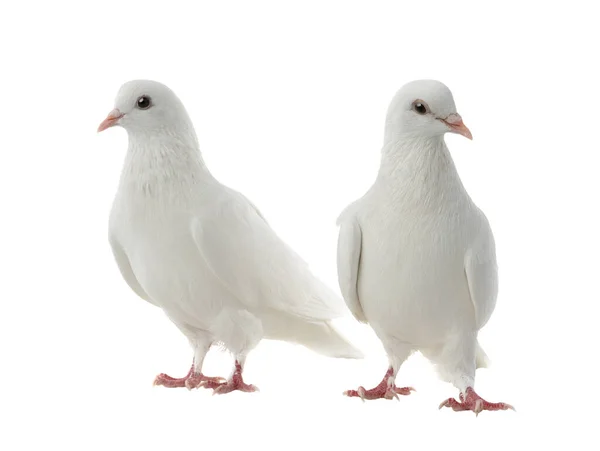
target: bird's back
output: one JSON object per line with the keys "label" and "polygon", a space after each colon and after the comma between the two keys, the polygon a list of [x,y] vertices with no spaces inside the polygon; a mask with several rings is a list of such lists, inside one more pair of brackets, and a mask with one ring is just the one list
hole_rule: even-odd
{"label": "bird's back", "polygon": [[[325,284],[312,274],[307,263],[276,234],[256,207],[247,198],[237,191],[221,185],[219,193],[212,196],[210,208],[204,208],[199,216],[199,227],[204,227],[213,237],[226,236],[228,240],[221,240],[213,250],[215,255],[226,260],[220,262],[230,271],[218,271],[225,278],[224,283],[245,297],[243,303],[259,311],[263,308],[274,308],[310,319],[328,320],[344,315],[343,301],[330,290]],[[208,241],[206,246],[213,247]]]}

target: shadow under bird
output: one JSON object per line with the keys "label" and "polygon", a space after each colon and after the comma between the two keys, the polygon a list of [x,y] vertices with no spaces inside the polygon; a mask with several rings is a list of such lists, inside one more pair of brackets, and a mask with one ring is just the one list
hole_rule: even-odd
{"label": "shadow under bird", "polygon": [[[122,126],[128,132],[128,147],[117,192],[110,215],[109,238],[113,253],[124,280],[139,297],[160,308],[188,339],[194,354],[193,364],[185,378],[175,378],[162,373],[156,377],[155,384],[167,387],[210,388],[221,394],[237,390],[252,392],[257,388],[244,382],[242,374],[247,355],[264,338],[297,343],[326,356],[344,358],[362,358],[362,353],[335,330],[330,320],[345,315],[345,303],[311,273],[306,263],[276,235],[257,208],[242,194],[221,184],[209,171],[202,158],[194,128],[182,102],[167,86],[154,81],[136,80],[125,83],[120,89],[113,109],[99,127],[98,132],[114,126]],[[213,343],[222,343],[235,356],[235,365],[228,379],[206,376],[201,372],[205,356]]]}
{"label": "shadow under bird", "polygon": [[347,305],[357,320],[370,325],[381,341],[389,358],[389,369],[379,385],[369,390],[362,387],[344,392],[349,396],[365,399],[390,398],[411,394],[412,387],[395,387],[395,379],[401,365],[413,352],[418,351],[435,364],[441,378],[460,390],[460,401],[450,398],[439,406],[472,411],[513,409],[509,404],[487,402],[474,391],[476,368],[487,366],[487,357],[478,342],[478,331],[487,324],[495,308],[498,290],[498,280],[494,238],[488,220],[471,199],[461,181],[444,139],[446,133],[456,133],[472,139],[471,133],[457,112],[451,91],[443,83],[433,80],[417,80],[404,85],[395,95],[388,109],[379,171],[375,181],[365,195],[348,206],[339,217],[338,262],[339,285]]}

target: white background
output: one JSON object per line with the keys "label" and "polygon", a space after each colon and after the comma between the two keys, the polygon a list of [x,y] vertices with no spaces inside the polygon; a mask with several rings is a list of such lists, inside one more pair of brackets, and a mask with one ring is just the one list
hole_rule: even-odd
{"label": "white background", "polygon": [[[518,449],[549,444],[591,450],[597,422],[598,290],[598,105],[598,25],[592,7],[583,2],[335,2],[176,2],[153,3],[102,0],[97,2],[5,2],[0,13],[1,60],[0,129],[1,262],[0,449],[130,450],[195,449]],[[371,331],[348,318],[341,326],[369,356],[363,361],[330,360],[286,343],[263,342],[249,358],[245,377],[262,391],[211,397],[210,391],[151,387],[155,374],[185,375],[192,359],[187,341],[159,310],[135,297],[122,280],[107,243],[107,218],[128,143],[122,128],[96,134],[122,82],[145,77],[167,83],[183,100],[196,126],[205,160],[217,178],[243,192],[258,205],[278,233],[303,255],[319,276],[338,291],[335,266],[336,216],[371,185],[378,167],[385,112],[392,95],[405,81],[431,77],[447,83],[474,138],[446,137],[467,190],[489,218],[497,239],[501,286],[496,312],[479,337],[494,366],[477,372],[477,389],[485,399],[512,403],[519,412],[456,413],[436,408],[444,398],[458,395],[453,387],[438,380],[428,362],[417,354],[403,366],[397,382],[419,390],[400,402],[351,400],[340,395],[344,389],[376,385],[386,369],[386,357]],[[206,362],[206,374],[227,376],[232,363],[230,355],[211,350]]]}

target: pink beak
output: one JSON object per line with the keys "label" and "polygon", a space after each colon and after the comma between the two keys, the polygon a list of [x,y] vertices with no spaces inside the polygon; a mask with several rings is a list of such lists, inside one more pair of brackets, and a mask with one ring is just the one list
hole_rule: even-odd
{"label": "pink beak", "polygon": [[104,121],[102,121],[102,122],[98,128],[98,132],[100,132],[109,128],[116,125],[120,119],[125,115],[118,110],[119,109],[113,109],[108,115]]}
{"label": "pink beak", "polygon": [[472,135],[470,131],[463,122],[461,116],[458,114],[450,114],[446,119],[442,119],[442,123],[443,122],[450,128],[453,133],[456,133],[466,137],[467,138],[473,140]]}

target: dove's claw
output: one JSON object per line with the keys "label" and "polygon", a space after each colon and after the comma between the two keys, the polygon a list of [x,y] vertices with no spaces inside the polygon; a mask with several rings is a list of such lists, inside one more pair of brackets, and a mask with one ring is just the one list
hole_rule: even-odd
{"label": "dove's claw", "polygon": [[479,396],[470,386],[466,391],[466,396],[461,393],[459,397],[460,402],[452,398],[450,398],[444,401],[439,405],[439,409],[446,407],[452,408],[455,411],[464,411],[468,410],[472,411],[477,415],[484,410],[494,411],[499,410],[506,410],[510,409],[514,411],[514,407],[505,403],[490,403]]}
{"label": "dove's claw", "polygon": [[174,388],[185,387],[187,379],[192,376],[194,369],[192,365],[187,375],[182,378],[174,378],[164,373],[159,374],[155,379],[153,383],[154,386],[159,386],[161,385],[170,388]]}
{"label": "dove's claw", "polygon": [[201,386],[204,388],[209,389],[213,389],[213,390],[227,382],[226,381],[226,380],[222,378],[218,378],[221,380],[216,380],[206,381],[202,382]]}
{"label": "dove's claw", "polygon": [[159,374],[155,379],[153,383],[154,386],[161,385],[170,388],[174,388],[185,387],[189,389],[198,388],[204,386],[207,384],[219,384],[225,381],[225,378],[215,377],[210,377],[206,376],[201,373],[195,373],[193,364],[187,375],[182,378],[174,378],[163,373]]}
{"label": "dove's claw", "polygon": [[384,399],[400,399],[398,395],[409,395],[412,390],[410,387],[398,387],[394,386],[388,387],[381,387],[381,385],[369,390],[365,390],[364,387],[360,387],[356,390],[346,390],[343,394],[349,397],[358,397],[365,401],[365,400]]}
{"label": "dove's claw", "polygon": [[185,385],[189,390],[202,387],[207,388],[207,385],[212,384],[219,384],[225,382],[225,379],[221,377],[211,377],[205,376],[201,373],[195,373],[186,380]]}
{"label": "dove's claw", "polygon": [[251,384],[246,384],[242,382],[241,384],[237,384],[232,381],[228,381],[228,382],[221,384],[213,390],[213,395],[218,394],[224,394],[229,393],[233,391],[252,392],[259,391],[257,387]]}
{"label": "dove's claw", "polygon": [[251,384],[246,384],[243,380],[241,366],[237,361],[235,365],[235,370],[232,376],[228,381],[220,382],[212,382],[205,384],[205,388],[213,388],[213,395],[218,394],[224,394],[229,393],[233,391],[252,392],[260,391],[257,387]]}
{"label": "dove's claw", "polygon": [[363,401],[367,400],[380,399],[395,399],[400,400],[399,395],[409,395],[412,391],[416,391],[411,387],[397,387],[393,384],[388,386],[388,379],[392,376],[393,372],[392,368],[390,368],[383,379],[378,386],[372,389],[368,390],[361,386],[356,390],[346,390],[343,394],[350,397],[360,397]]}

